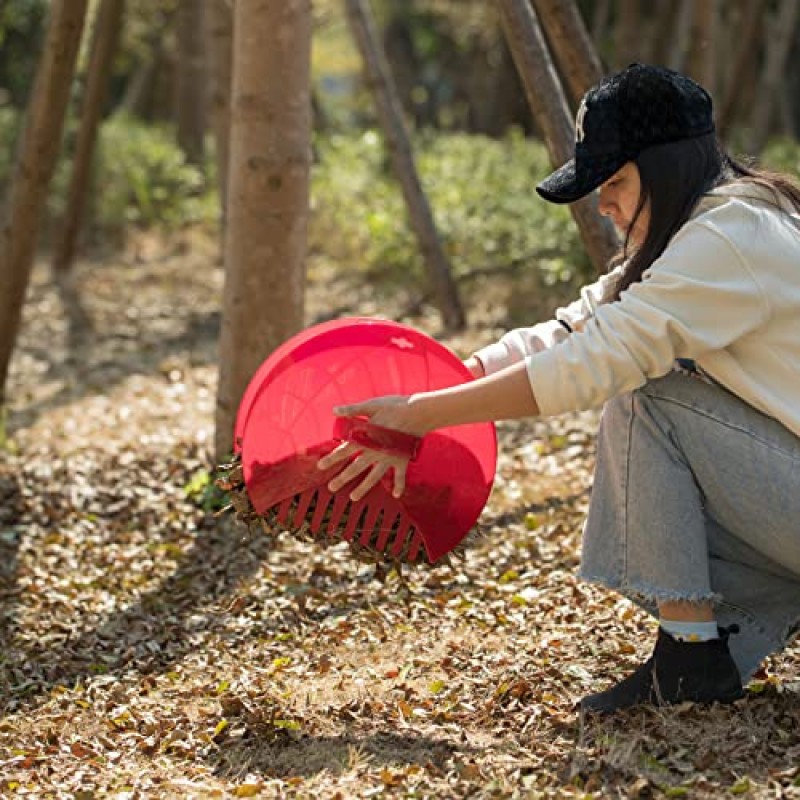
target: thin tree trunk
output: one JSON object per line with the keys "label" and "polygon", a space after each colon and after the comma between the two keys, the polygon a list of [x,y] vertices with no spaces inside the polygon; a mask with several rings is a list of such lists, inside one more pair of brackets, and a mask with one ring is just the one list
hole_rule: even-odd
{"label": "thin tree trunk", "polygon": [[498,62],[493,71],[493,90],[488,104],[493,122],[488,128],[490,136],[501,137],[513,124],[528,132],[532,127],[532,116],[525,97],[523,88],[511,53],[502,31],[498,31],[502,39],[499,46],[500,52]]}
{"label": "thin tree trunk", "polygon": [[607,34],[609,25],[611,6],[610,0],[596,0],[592,17],[591,34],[593,41],[599,44],[603,42]]}
{"label": "thin tree trunk", "polygon": [[715,49],[717,26],[719,10],[717,0],[694,0],[690,29],[689,48],[686,59],[685,73],[698,82],[713,95],[715,90],[714,80],[716,68]]}
{"label": "thin tree trunk", "polygon": [[229,152],[231,81],[233,54],[233,24],[232,11],[227,0],[208,0],[206,11],[206,29],[207,51],[209,55],[209,106],[216,151],[216,166],[221,216],[221,227],[224,239]]}
{"label": "thin tree trunk", "polygon": [[778,100],[779,110],[779,131],[780,135],[797,139],[797,128],[795,122],[794,108],[793,104],[794,100],[794,94],[791,90],[789,84],[785,83],[780,87],[780,92]]}
{"label": "thin tree trunk", "polygon": [[749,77],[757,72],[761,47],[764,13],[766,6],[766,0],[743,0],[740,4],[740,18],[734,32],[730,38],[730,42],[736,42],[736,54],[725,91],[717,113],[717,127],[721,136],[726,138],[742,107],[743,88]]}
{"label": "thin tree trunk", "polygon": [[97,14],[87,70],[86,83],[80,126],[76,143],[65,213],[59,239],[55,247],[53,267],[57,275],[69,271],[72,267],[89,191],[92,158],[109,82],[110,72],[121,26],[124,8],[124,0],[102,0]]}
{"label": "thin tree trunk", "polygon": [[618,16],[615,40],[615,63],[618,68],[623,68],[636,59],[639,53],[639,44],[641,37],[641,31],[640,26],[641,20],[639,0],[618,0]]}
{"label": "thin tree trunk", "polygon": [[314,130],[321,133],[327,132],[330,128],[331,124],[329,115],[322,100],[321,96],[318,90],[312,85],[311,93],[312,111],[312,115]]}
{"label": "thin tree trunk", "polygon": [[732,0],[728,3],[720,2],[717,20],[715,47],[715,74],[713,83],[715,91],[715,119],[718,125],[718,114],[721,103],[729,88],[731,63],[732,59],[728,57],[734,37],[743,12],[741,5],[741,0]]}
{"label": "thin tree trunk", "polygon": [[533,0],[534,7],[543,27],[562,76],[567,84],[574,108],[578,106],[583,96],[589,88],[596,84],[603,77],[603,67],[580,12],[574,0]]}
{"label": "thin tree trunk", "polygon": [[375,25],[367,0],[346,0],[347,15],[353,35],[361,54],[376,106],[378,117],[385,136],[394,172],[401,185],[412,227],[419,243],[427,270],[445,326],[450,330],[462,329],[465,324],[465,316],[460,300],[457,286],[452,276],[449,262],[439,239],[430,205],[423,191],[414,161],[409,135],[388,65],[377,36]]}
{"label": "thin tree trunk", "polygon": [[690,32],[694,0],[676,0],[679,4],[672,40],[672,46],[669,55],[668,66],[679,71],[683,70],[689,47]]}
{"label": "thin tree trunk", "polygon": [[157,75],[161,67],[163,59],[162,39],[151,44],[146,61],[139,63],[126,85],[125,93],[119,107],[126,113],[141,119],[147,118],[150,114]]}
{"label": "thin tree trunk", "polygon": [[[527,0],[498,0],[504,29],[518,70],[524,83],[526,94],[538,127],[542,133],[553,166],[560,166],[574,156],[574,128],[569,110],[537,18]],[[598,272],[605,271],[611,257],[618,248],[617,238],[610,224],[598,214],[596,197],[590,196],[570,205],[570,209],[577,224],[585,247]]]}
{"label": "thin tree trunk", "polygon": [[176,82],[175,86],[177,137],[179,145],[185,154],[187,161],[199,165],[203,163],[204,155],[204,139],[206,124],[206,87],[204,49],[204,5],[202,0],[180,0],[177,15],[177,28],[178,50],[176,68]]}
{"label": "thin tree trunk", "polygon": [[225,243],[225,280],[220,348],[220,369],[216,414],[215,453],[220,460],[231,450],[236,410],[249,381],[264,357],[303,326],[309,192],[311,127],[310,68],[312,17],[310,0],[239,0],[234,7],[234,57],[232,91],[228,201],[228,232]]}
{"label": "thin tree trunk", "polygon": [[0,234],[0,408],[4,407],[8,370],[19,329],[23,305],[32,267],[40,221],[46,198],[46,192],[58,158],[65,114],[86,14],[87,0],[53,0],[45,40],[28,106],[26,125],[20,140],[15,168]]}
{"label": "thin tree trunk", "polygon": [[413,119],[418,128],[427,122],[426,103],[416,102],[414,98],[414,90],[420,76],[421,64],[407,18],[410,10],[405,0],[391,0],[386,4],[385,17],[382,33],[382,42],[383,50],[397,94],[404,109]]}
{"label": "thin tree trunk", "polygon": [[782,0],[775,14],[767,24],[768,44],[762,73],[760,77],[756,100],[754,104],[748,151],[753,154],[759,154],[766,144],[771,131],[770,127],[775,107],[775,102],[796,31],[800,6],[800,0]]}
{"label": "thin tree trunk", "polygon": [[646,58],[647,62],[656,65],[664,65],[668,62],[670,46],[672,39],[672,33],[676,25],[680,4],[673,0],[657,0],[647,27]]}
{"label": "thin tree trunk", "polygon": [[787,130],[794,139],[800,138],[800,103],[798,103],[798,94],[800,94],[800,70],[797,65],[800,64],[800,24],[794,33],[794,41],[788,59],[789,66],[787,80],[785,86],[785,93],[787,100],[787,110],[789,117]]}

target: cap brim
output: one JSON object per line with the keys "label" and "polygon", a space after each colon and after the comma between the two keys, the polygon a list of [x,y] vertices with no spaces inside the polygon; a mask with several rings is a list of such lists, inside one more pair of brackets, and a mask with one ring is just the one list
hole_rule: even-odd
{"label": "cap brim", "polygon": [[536,187],[536,191],[546,200],[553,203],[562,204],[574,202],[589,194],[612,176],[630,159],[618,154],[607,156],[581,159],[577,162],[574,158],[555,171]]}

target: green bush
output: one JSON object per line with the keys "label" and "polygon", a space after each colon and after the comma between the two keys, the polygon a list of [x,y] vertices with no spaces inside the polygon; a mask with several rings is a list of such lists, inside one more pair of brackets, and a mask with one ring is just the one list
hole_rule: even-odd
{"label": "green bush", "polygon": [[788,138],[773,139],[764,151],[762,161],[765,167],[792,175],[796,178],[800,177],[800,147],[796,140]]}
{"label": "green bush", "polygon": [[0,185],[5,186],[10,178],[15,158],[17,138],[21,121],[21,115],[10,106],[0,107]]}
{"label": "green bush", "polygon": [[[100,129],[93,167],[93,176],[87,224],[105,234],[117,234],[128,226],[155,227],[170,230],[192,222],[215,222],[218,215],[218,202],[214,188],[213,159],[209,159],[207,174],[199,167],[187,163],[169,128],[145,123],[123,114],[116,114],[103,123]],[[69,121],[64,137],[65,145],[50,186],[48,200],[48,218],[58,220],[63,214],[72,167],[71,150],[78,124],[74,118]],[[22,114],[8,107],[0,108],[0,188],[6,185],[11,176]]]}
{"label": "green bush", "polygon": [[[467,133],[420,133],[414,143],[417,167],[456,277],[481,269],[519,264],[535,266],[545,285],[580,283],[594,275],[568,208],[544,203],[535,192],[534,186],[550,169],[544,145],[515,133],[499,141]],[[374,131],[329,135],[316,141],[318,161],[313,170],[311,249],[353,269],[377,276],[386,287],[423,281],[423,265],[397,182],[393,178],[382,137]],[[760,160],[764,166],[798,176],[800,172],[800,146],[794,139],[773,139]]]}
{"label": "green bush", "polygon": [[44,30],[44,24],[50,3],[46,0],[13,0],[13,2],[0,3],[0,103],[7,103],[18,108],[24,106],[30,89],[38,55],[41,50]]}
{"label": "green bush", "polygon": [[144,123],[119,112],[105,122],[101,129],[95,184],[94,220],[100,227],[113,229],[132,224],[143,227],[156,226],[171,229],[192,222],[214,220],[216,213],[216,200],[213,192],[206,188],[214,185],[212,175],[208,181],[200,168],[187,162],[169,128]]}
{"label": "green bush", "polygon": [[[24,113],[10,106],[0,108],[0,188],[4,196],[14,171],[19,139],[24,121]],[[44,223],[43,227],[47,233],[49,221],[58,218],[65,204],[65,198],[70,164],[62,157],[57,164],[48,192]]]}
{"label": "green bush", "polygon": [[[590,275],[592,270],[567,207],[556,207],[542,201],[534,191],[535,183],[550,170],[543,145],[516,134],[499,141],[470,134],[421,134],[414,147],[420,176],[434,213],[438,229],[457,277],[472,271],[518,264],[536,264],[550,284]],[[318,162],[313,171],[311,243],[312,249],[349,266],[404,283],[423,275],[420,254],[408,220],[399,186],[392,177],[381,137],[371,131],[356,136],[333,135],[317,141]]]}

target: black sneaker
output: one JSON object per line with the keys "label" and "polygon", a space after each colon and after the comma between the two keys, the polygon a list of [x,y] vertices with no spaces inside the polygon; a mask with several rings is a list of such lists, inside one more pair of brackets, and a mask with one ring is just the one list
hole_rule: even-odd
{"label": "black sneaker", "polygon": [[668,705],[688,701],[703,703],[730,703],[744,696],[740,674],[727,646],[730,633],[738,633],[738,626],[733,625],[728,628],[719,628],[720,638],[700,643],[682,642],[660,629],[652,656],[628,677],[606,691],[589,695],[580,701],[581,710],[602,713],[612,713],[618,710],[641,704]]}

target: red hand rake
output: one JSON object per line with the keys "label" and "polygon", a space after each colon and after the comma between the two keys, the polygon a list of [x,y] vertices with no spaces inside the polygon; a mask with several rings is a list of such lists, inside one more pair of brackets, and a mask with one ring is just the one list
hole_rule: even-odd
{"label": "red hand rake", "polygon": [[[432,564],[461,544],[479,517],[491,490],[496,464],[496,436],[492,423],[446,427],[419,438],[376,426],[363,419],[335,418],[331,408],[386,394],[406,394],[449,386],[472,379],[462,362],[442,344],[408,326],[389,321],[353,318],[315,325],[296,336],[277,349],[256,372],[243,397],[237,417],[235,439],[241,457],[245,486],[254,511],[261,516],[272,515],[287,528],[306,531],[318,539],[347,541],[370,554],[408,562],[422,559]],[[405,492],[399,499],[392,496],[389,475],[358,501],[350,501],[349,494],[360,479],[331,494],[327,482],[343,468],[341,464],[324,471],[317,469],[317,460],[343,440],[409,456]]]}

